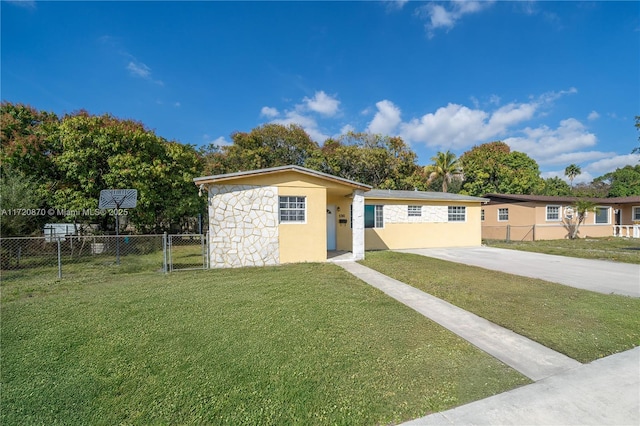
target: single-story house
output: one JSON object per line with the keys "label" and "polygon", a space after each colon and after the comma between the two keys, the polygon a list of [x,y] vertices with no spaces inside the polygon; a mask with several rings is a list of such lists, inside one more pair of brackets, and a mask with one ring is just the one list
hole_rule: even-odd
{"label": "single-story house", "polygon": [[481,244],[480,209],[483,198],[449,194],[412,191],[374,190],[368,185],[298,166],[283,166],[263,169],[196,178],[193,182],[208,194],[210,267],[260,266],[297,262],[327,262],[329,252],[338,251],[350,252],[354,260],[363,259],[365,250],[459,246],[477,246]]}
{"label": "single-story house", "polygon": [[579,237],[601,237],[616,236],[640,238],[640,196],[609,198],[584,198],[559,196],[520,195],[504,194],[485,194],[485,198],[489,199],[488,203],[482,207],[482,239],[504,239],[516,241],[550,240],[567,238],[568,230],[562,221],[573,214],[572,206],[579,200],[588,200],[595,204],[595,210],[588,212],[585,221],[579,228]]}

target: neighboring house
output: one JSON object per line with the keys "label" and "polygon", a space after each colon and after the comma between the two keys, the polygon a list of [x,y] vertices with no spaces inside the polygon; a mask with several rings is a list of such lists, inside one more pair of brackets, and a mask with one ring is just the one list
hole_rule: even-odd
{"label": "neighboring house", "polygon": [[354,260],[364,259],[364,250],[457,246],[476,246],[481,245],[480,208],[483,198],[450,194],[406,191],[373,190],[368,185],[297,166],[284,166],[272,168],[196,178],[193,182],[208,193],[210,267],[262,266],[296,262],[322,262],[327,260],[329,251],[350,251]]}
{"label": "neighboring house", "polygon": [[579,228],[579,237],[596,237],[619,236],[640,238],[640,196],[612,198],[584,198],[556,196],[519,195],[503,194],[488,194],[484,196],[490,200],[482,209],[482,239],[504,239],[518,241],[546,240],[567,238],[568,232],[562,221],[572,214],[572,207],[577,200],[587,200],[595,203],[595,210],[588,212],[585,221]]}

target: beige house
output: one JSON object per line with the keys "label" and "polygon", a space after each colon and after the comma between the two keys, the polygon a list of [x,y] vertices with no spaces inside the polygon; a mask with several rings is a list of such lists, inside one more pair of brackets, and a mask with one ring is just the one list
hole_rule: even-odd
{"label": "beige house", "polygon": [[579,199],[592,201],[596,206],[594,212],[588,212],[585,222],[579,228],[579,237],[603,237],[614,236],[640,238],[640,196],[613,198],[585,198],[554,196],[495,194],[487,194],[488,203],[482,207],[482,239],[525,241],[559,239],[567,238],[568,232],[562,220],[572,214],[572,205]]}
{"label": "beige house", "polygon": [[210,267],[262,266],[296,262],[324,262],[335,251],[349,252],[354,260],[364,259],[364,250],[464,246],[477,246],[481,244],[480,212],[483,198],[449,194],[413,191],[374,190],[367,185],[297,166],[284,166],[197,178],[193,181],[208,194]]}

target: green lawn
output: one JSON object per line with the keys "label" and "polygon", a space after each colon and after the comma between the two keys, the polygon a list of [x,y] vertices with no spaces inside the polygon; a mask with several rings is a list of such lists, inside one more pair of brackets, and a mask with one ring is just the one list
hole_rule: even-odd
{"label": "green lawn", "polygon": [[[132,263],[120,267],[99,262],[72,266],[63,281],[30,269],[21,275],[3,275],[1,305],[1,374],[2,397],[0,423],[4,425],[51,424],[382,424],[397,423],[478,399],[529,383],[528,379],[425,318],[330,264],[304,264],[262,268],[179,272],[170,275],[131,272]],[[141,266],[154,259],[140,256]]]}
{"label": "green lawn", "polygon": [[603,238],[591,238],[571,240],[567,239],[555,240],[547,240],[531,242],[507,242],[495,240],[488,240],[484,241],[487,246],[494,247],[512,249],[549,254],[583,258],[616,261],[628,263],[640,264],[640,239],[632,239],[616,237],[607,237]]}
{"label": "green lawn", "polygon": [[378,271],[413,286],[549,347],[581,362],[587,362],[640,345],[640,299],[614,295],[606,295],[534,279],[512,275],[416,255],[386,251],[382,252],[367,252],[365,260],[361,263]]}

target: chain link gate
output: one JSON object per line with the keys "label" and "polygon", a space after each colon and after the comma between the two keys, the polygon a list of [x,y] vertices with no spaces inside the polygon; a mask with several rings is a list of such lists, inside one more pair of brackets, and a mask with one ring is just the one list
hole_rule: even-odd
{"label": "chain link gate", "polygon": [[208,234],[171,234],[166,236],[167,240],[166,243],[166,256],[167,272],[171,272],[181,270],[189,270],[208,269],[209,265],[208,244]]}

